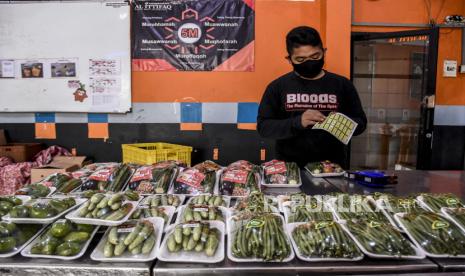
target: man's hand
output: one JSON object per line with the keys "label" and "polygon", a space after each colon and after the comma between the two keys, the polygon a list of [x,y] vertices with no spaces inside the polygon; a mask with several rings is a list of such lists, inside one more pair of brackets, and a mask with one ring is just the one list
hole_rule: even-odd
{"label": "man's hand", "polygon": [[326,117],[320,112],[316,110],[311,110],[309,109],[304,112],[301,117],[301,123],[304,128],[307,128],[308,126],[312,126],[319,122],[320,122],[324,121]]}

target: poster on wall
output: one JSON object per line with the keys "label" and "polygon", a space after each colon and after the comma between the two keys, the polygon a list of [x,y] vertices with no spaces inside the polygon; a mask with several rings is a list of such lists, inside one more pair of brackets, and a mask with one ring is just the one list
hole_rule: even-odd
{"label": "poster on wall", "polygon": [[133,35],[132,66],[134,71],[254,71],[254,0],[134,0],[132,3],[134,12],[132,18]]}

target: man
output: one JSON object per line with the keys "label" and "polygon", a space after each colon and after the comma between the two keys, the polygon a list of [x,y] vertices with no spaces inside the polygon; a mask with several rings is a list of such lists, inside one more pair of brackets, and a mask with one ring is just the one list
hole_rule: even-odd
{"label": "man", "polygon": [[262,98],[259,108],[257,120],[257,130],[262,137],[276,139],[276,147],[277,159],[296,162],[302,167],[309,162],[328,160],[338,163],[344,166],[347,160],[345,145],[330,134],[322,130],[311,130],[312,126],[318,122],[322,122],[330,112],[339,112],[346,115],[358,123],[355,135],[361,134],[365,130],[367,122],[366,116],[363,110],[356,90],[350,81],[344,77],[323,70],[324,60],[326,50],[323,46],[319,33],[311,27],[302,26],[293,29],[287,34],[286,45],[288,54],[287,58],[294,70],[280,77],[269,84]]}

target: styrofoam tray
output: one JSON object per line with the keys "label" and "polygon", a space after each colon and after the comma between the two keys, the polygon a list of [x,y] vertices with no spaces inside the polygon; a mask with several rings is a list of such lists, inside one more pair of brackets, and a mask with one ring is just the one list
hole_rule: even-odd
{"label": "styrofoam tray", "polygon": [[[49,197],[56,191],[56,187],[51,186],[53,187],[47,187],[51,190],[50,191],[45,197]],[[16,195],[16,194],[13,196],[28,196],[32,198],[33,198],[32,196],[28,195]]]}
{"label": "styrofoam tray", "polygon": [[[292,205],[293,204],[289,202],[285,202],[283,208],[283,212],[285,220],[287,224],[291,224],[289,221],[290,215],[291,217],[290,205]],[[331,213],[332,216],[335,221],[337,220],[334,214],[335,213],[331,211],[329,206],[327,204],[323,203],[321,204],[324,204],[323,208],[327,210],[325,211]],[[304,222],[293,222],[296,223],[306,223]]]}
{"label": "styrofoam tray", "polygon": [[[290,195],[279,195],[275,198],[277,198],[278,204],[278,208],[280,212],[284,212],[284,205],[287,202],[291,202],[290,197]],[[311,196],[307,195],[306,195],[306,201]]]}
{"label": "styrofoam tray", "polygon": [[[72,210],[77,208],[82,204],[87,201],[87,199],[77,198],[79,199],[75,199],[76,203],[77,204],[60,213],[53,217],[40,219],[41,218],[14,218],[9,216],[11,215],[8,214],[2,217],[3,220],[16,223],[17,224],[48,224],[52,223],[58,219],[65,214],[71,211]],[[41,202],[43,201],[44,202],[48,200],[51,200],[51,198],[44,199],[40,198],[42,199],[35,199],[27,202],[28,205],[33,204],[37,201]]]}
{"label": "styrofoam tray", "polygon": [[401,219],[407,213],[396,213],[394,216],[395,219],[404,230],[406,234],[409,238],[415,245],[418,248],[423,251],[424,254],[429,257],[436,258],[465,258],[465,255],[459,255],[455,256],[447,254],[435,254],[427,252],[416,239],[415,240],[413,236],[408,230],[408,229],[403,223]]}
{"label": "styrofoam tray", "polygon": [[411,256],[396,256],[390,255],[376,254],[369,251],[364,247],[363,243],[360,242],[355,235],[353,235],[349,229],[344,223],[340,223],[341,226],[357,245],[364,254],[372,258],[383,259],[403,259],[407,260],[424,259],[425,257],[423,250],[418,247],[407,240],[411,247],[415,250],[416,254],[417,255]]}
{"label": "styrofoam tray", "polygon": [[[220,177],[222,173],[223,169],[219,169],[221,170],[216,171],[216,179],[214,184],[213,193],[215,195],[219,195],[219,183]],[[175,180],[168,191],[168,194],[178,195],[182,195],[190,197],[195,196],[202,194],[203,193],[191,194],[178,194],[174,193],[174,186],[176,179]]]}
{"label": "styrofoam tray", "polygon": [[[324,261],[359,261],[363,259],[364,255],[360,251],[360,256],[356,258],[325,258],[311,257],[305,256],[300,254],[300,251],[292,235],[293,230],[300,225],[306,224],[306,222],[300,222],[296,223],[291,223],[286,225],[286,232],[288,236],[291,240],[293,248],[298,259],[302,260],[303,261],[313,262]],[[347,237],[352,240],[355,243],[351,237]],[[342,231],[344,231],[343,228]]]}
{"label": "styrofoam tray", "polygon": [[0,254],[0,258],[6,258],[11,257],[15,255],[21,251],[31,242],[40,234],[41,234],[46,227],[47,226],[41,226],[43,227],[39,229],[36,234],[35,234],[28,240],[22,245],[11,251],[6,253],[2,253]]}
{"label": "styrofoam tray", "polygon": [[135,210],[140,200],[139,198],[139,201],[129,201],[125,200],[122,205],[126,203],[128,203],[132,205],[132,207],[130,211],[125,217],[118,221],[111,221],[102,219],[88,218],[79,217],[78,213],[82,207],[66,215],[66,218],[70,220],[75,223],[82,224],[98,225],[105,226],[116,226],[121,224],[127,221]]}
{"label": "styrofoam tray", "polygon": [[48,255],[38,254],[33,254],[30,252],[32,247],[39,242],[40,242],[40,238],[41,234],[48,230],[49,226],[41,232],[39,236],[30,243],[29,242],[28,246],[21,251],[21,255],[25,257],[36,258],[46,258],[64,260],[72,260],[77,259],[83,256],[85,253],[90,243],[97,232],[99,227],[97,225],[91,234],[90,237],[83,246],[81,250],[77,255],[71,256]]}
{"label": "styrofoam tray", "polygon": [[111,228],[108,228],[103,237],[100,241],[97,246],[93,251],[90,256],[92,260],[104,262],[146,262],[156,260],[160,246],[161,240],[162,234],[163,236],[164,221],[162,218],[156,217],[142,219],[151,222],[154,227],[156,241],[152,250],[149,254],[143,254],[133,255],[126,251],[120,256],[109,257],[105,257],[103,252],[105,244]]}
{"label": "styrofoam tray", "polygon": [[[168,219],[165,224],[166,224],[165,226],[169,225],[172,221],[172,219],[175,213],[177,208],[173,206],[159,206],[154,208],[163,208],[165,209],[165,213],[168,217]],[[135,209],[140,209],[141,207],[141,205],[140,205]],[[143,219],[147,219],[145,218],[140,218]],[[159,217],[157,218],[161,218],[161,219],[163,218]]]}
{"label": "styrofoam tray", "polygon": [[22,203],[22,204],[26,203],[32,199],[32,197],[31,196],[23,195],[13,195],[10,197],[15,197],[21,199]]}
{"label": "styrofoam tray", "polygon": [[301,171],[299,167],[298,170],[299,180],[297,184],[288,184],[284,183],[274,184],[265,183],[264,171],[263,173],[262,171],[261,180],[261,185],[265,187],[274,188],[297,188],[301,186],[302,184]]}
{"label": "styrofoam tray", "polygon": [[450,214],[449,215],[448,211],[456,209],[457,208],[442,207],[441,210],[441,212],[444,216],[455,224],[465,233],[465,225],[463,225]]}
{"label": "styrofoam tray", "polygon": [[[187,205],[183,205],[182,207],[181,205],[177,212],[177,216],[176,219],[175,224],[178,224],[183,222],[182,220],[185,208],[187,207]],[[217,207],[221,212],[225,220],[224,223],[226,224],[230,215],[230,212],[228,208],[222,206],[218,206],[220,207]],[[207,219],[203,220],[201,221],[210,221]]]}
{"label": "styrofoam tray", "polygon": [[[182,170],[179,168],[175,168],[175,172],[173,174],[171,178],[168,186],[167,193],[139,193],[139,195],[143,196],[147,196],[160,194],[167,194],[170,190],[172,187],[174,182],[179,174]],[[124,191],[130,190],[129,187],[130,182],[129,182],[133,176],[133,175],[136,171],[134,170],[133,174],[132,174],[130,179],[128,180],[125,188]]]}
{"label": "styrofoam tray", "polygon": [[223,222],[219,221],[204,221],[210,224],[211,227],[219,230],[220,234],[218,247],[216,251],[214,256],[210,257],[206,256],[205,252],[189,252],[181,251],[173,253],[170,253],[167,248],[167,243],[168,237],[172,234],[174,230],[176,225],[172,225],[167,229],[162,243],[159,250],[158,259],[162,261],[169,262],[197,263],[217,263],[223,261],[225,256],[224,250],[225,248],[225,226]]}
{"label": "styrofoam tray", "polygon": [[[220,205],[227,208],[229,208],[230,207],[231,197],[232,196],[220,195],[213,195],[216,196],[220,196],[222,197],[225,204],[226,205]],[[185,205],[187,205],[191,203],[195,197],[199,196],[201,195],[196,195],[198,196],[190,197],[188,200]],[[212,195],[210,194],[200,194],[203,195]]]}
{"label": "styrofoam tray", "polygon": [[[157,196],[164,196],[160,194],[154,194],[156,195],[151,195],[143,198],[140,203],[140,205],[150,205],[150,201],[152,197]],[[185,195],[173,194],[171,194],[169,195],[176,196],[180,199],[180,203],[179,206],[174,206],[176,209],[183,205],[184,202],[186,197]],[[172,205],[166,205],[166,206],[170,206]],[[160,205],[160,206],[164,206],[164,205]]]}
{"label": "styrofoam tray", "polygon": [[[265,262],[262,258],[238,258],[233,256],[231,247],[232,247],[233,242],[235,235],[234,231],[235,231],[237,227],[237,223],[234,219],[236,218],[231,216],[228,220],[228,235],[227,233],[228,240],[227,255],[230,260],[236,262]],[[268,261],[266,262],[280,263],[288,262],[294,259],[295,255],[294,251],[292,248],[292,244],[290,239],[285,230],[284,228],[283,231],[285,234],[286,239],[290,246],[290,252],[289,256],[281,261],[276,260],[274,261]],[[286,226],[283,216],[278,213],[273,215],[279,216],[282,221],[283,228]]]}
{"label": "styrofoam tray", "polygon": [[339,177],[344,175],[345,173],[345,171],[344,171],[337,173],[322,173],[316,174],[314,173],[306,167],[305,166],[305,170],[310,173],[311,176],[314,177],[320,178],[325,177]]}

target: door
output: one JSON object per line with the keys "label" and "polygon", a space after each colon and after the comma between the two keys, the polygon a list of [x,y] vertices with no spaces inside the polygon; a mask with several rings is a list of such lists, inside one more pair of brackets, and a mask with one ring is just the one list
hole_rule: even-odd
{"label": "door", "polygon": [[429,169],[431,162],[433,115],[434,111],[431,103],[434,99],[435,87],[438,28],[433,29],[390,33],[352,33],[351,78],[358,91],[368,119],[367,130],[361,135],[352,139],[350,157],[350,167],[354,169]]}

